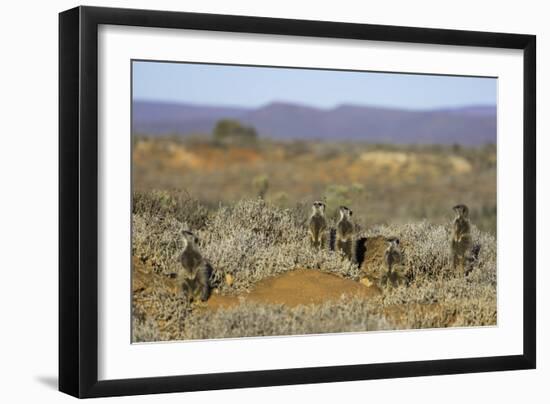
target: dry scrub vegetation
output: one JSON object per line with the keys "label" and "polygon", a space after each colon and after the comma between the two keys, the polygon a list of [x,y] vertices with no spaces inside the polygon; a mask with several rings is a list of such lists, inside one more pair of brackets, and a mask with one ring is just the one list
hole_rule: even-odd
{"label": "dry scrub vegetation", "polygon": [[[473,227],[474,242],[481,245],[480,254],[472,272],[464,279],[451,271],[449,259],[449,238],[450,224],[432,224],[426,221],[414,223],[370,226],[364,222],[358,221],[358,237],[367,242],[367,253],[362,263],[352,263],[337,253],[329,250],[318,252],[307,246],[305,225],[310,207],[301,203],[287,208],[256,197],[216,206],[205,206],[183,192],[153,191],[135,191],[133,199],[133,338],[135,342],[171,340],[343,332],[395,329],[495,325],[497,318],[496,295],[496,241],[493,235]],[[260,304],[243,301],[240,305],[214,310],[188,303],[168,275],[178,269],[177,256],[182,247],[180,233],[188,228],[199,236],[201,252],[214,266],[213,284],[219,295],[245,296],[259,281],[300,268],[318,270],[356,281],[367,278],[375,285],[381,274],[381,247],[377,245],[382,236],[398,236],[401,240],[405,259],[402,270],[407,285],[396,287],[380,285],[378,294],[368,298],[346,296],[322,304],[291,307],[278,304]]]}
{"label": "dry scrub vegetation", "polygon": [[355,216],[364,218],[366,225],[416,222],[426,219],[433,223],[444,225],[448,220],[449,207],[458,202],[467,203],[472,220],[481,230],[496,234],[496,146],[473,147],[432,145],[389,145],[354,142],[289,141],[285,142],[259,138],[255,143],[229,146],[217,144],[208,137],[146,137],[134,136],[133,159],[134,189],[140,191],[185,189],[207,207],[215,210],[219,203],[232,204],[242,199],[252,199],[260,195],[278,207],[293,209],[298,201],[308,206],[313,200],[323,198],[327,203],[329,215],[335,216],[338,205],[352,206]]}

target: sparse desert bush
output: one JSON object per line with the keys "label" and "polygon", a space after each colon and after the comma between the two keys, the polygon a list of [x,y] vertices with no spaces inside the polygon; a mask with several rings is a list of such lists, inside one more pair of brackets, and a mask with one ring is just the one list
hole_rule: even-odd
{"label": "sparse desert bush", "polygon": [[[404,267],[410,280],[415,280],[418,284],[424,280],[434,281],[433,280],[452,277],[456,275],[452,273],[450,263],[450,245],[451,223],[446,226],[433,224],[426,221],[401,225],[378,225],[361,232],[360,236],[367,237],[392,235],[400,239],[404,257]],[[479,257],[475,263],[470,277],[492,285],[496,285],[496,240],[492,235],[480,232],[473,224],[472,229],[473,243],[481,246]]]}
{"label": "sparse desert bush", "polygon": [[479,257],[474,263],[472,272],[466,278],[452,271],[449,256],[449,248],[450,226],[434,225],[426,222],[405,225],[377,226],[366,231],[364,235],[373,236],[392,234],[400,238],[404,255],[404,267],[410,282],[410,287],[384,288],[381,295],[373,299],[374,308],[384,313],[396,307],[406,308],[400,314],[400,327],[405,328],[434,328],[454,326],[495,325],[497,320],[496,259],[496,240],[492,235],[480,232],[474,225],[472,229],[473,242],[481,246]]}
{"label": "sparse desert bush", "polygon": [[153,190],[148,192],[135,191],[133,195],[132,208],[133,214],[144,215],[166,219],[171,218],[175,219],[185,224],[194,229],[200,229],[205,225],[209,214],[208,209],[195,199],[191,197],[186,191],[173,191],[169,192],[164,190]]}
{"label": "sparse desert bush", "polygon": [[372,303],[377,311],[394,314],[400,329],[438,328],[451,327],[482,326],[496,325],[497,319],[496,293],[487,287],[460,290],[459,295],[453,294],[453,290],[443,283],[438,291],[436,285],[410,290],[403,289],[390,291],[374,299]]}
{"label": "sparse desert bush", "polygon": [[133,325],[132,341],[137,343],[144,342],[163,341],[162,335],[158,328],[155,320],[150,317],[146,317],[146,318],[142,320],[138,320],[134,318]]}
{"label": "sparse desert bush", "polygon": [[[161,210],[155,215],[144,212],[133,215],[133,254],[143,262],[149,262],[157,272],[167,274],[179,271],[177,258],[183,247],[181,233],[184,229],[194,231],[199,237],[199,242],[202,253],[212,264],[215,269],[212,281],[224,293],[238,292],[246,290],[259,280],[298,268],[312,268],[334,273],[357,280],[359,276],[359,268],[338,254],[327,250],[318,252],[310,248],[304,241],[307,235],[303,224],[304,218],[297,215],[300,210],[280,209],[263,200],[243,200],[232,206],[221,207],[211,215],[203,228],[195,229],[186,223],[178,221],[168,210],[168,216],[161,216],[167,212]],[[223,281],[228,273],[234,280],[231,286]]]}
{"label": "sparse desert bush", "polygon": [[183,223],[172,217],[155,216],[150,214],[145,213],[143,214],[134,214],[132,224],[132,254],[143,262],[147,262],[154,268],[155,272],[167,274],[177,272],[179,264],[177,260],[178,254],[183,250],[183,241],[181,235],[183,231],[188,229],[187,223]]}
{"label": "sparse desert bush", "polygon": [[[497,319],[496,294],[496,239],[490,234],[472,228],[473,241],[482,247],[471,273],[465,278],[451,271],[449,256],[450,226],[421,221],[417,223],[370,226],[359,232],[358,237],[396,236],[400,239],[404,255],[403,267],[409,282],[409,287],[383,287],[379,297],[350,299],[313,306],[288,307],[277,305],[244,303],[233,308],[214,310],[195,309],[180,294],[169,291],[154,281],[144,289],[134,290],[133,340],[137,342],[182,339],[193,339],[363,331],[369,330],[494,325]],[[355,280],[364,277],[363,269],[332,250],[316,251],[308,245],[305,225],[310,207],[304,203],[285,210],[261,199],[244,200],[209,211],[181,193],[176,199],[171,193],[140,193],[134,198],[132,251],[135,258],[151,267],[157,279],[166,279],[165,275],[179,270],[178,256],[182,248],[182,230],[192,230],[199,236],[201,252],[214,266],[213,282],[221,294],[245,294],[260,280],[299,268],[317,269]]]}
{"label": "sparse desert bush", "polygon": [[133,198],[132,233],[132,254],[143,262],[149,262],[157,272],[168,273],[177,272],[177,256],[182,250],[182,241],[181,234],[183,230],[191,230],[196,231],[205,226],[209,214],[208,210],[196,200],[183,191],[177,191],[171,192],[154,190],[149,192],[134,192]]}
{"label": "sparse desert bush", "polygon": [[[276,207],[265,201],[259,199],[255,200],[243,200],[231,207],[222,207],[213,215],[206,228],[199,232],[203,254],[212,262],[215,269],[214,281],[223,293],[246,291],[258,281],[297,268],[307,268],[318,269],[354,279],[359,277],[359,268],[338,254],[330,251],[315,252],[305,241],[307,236],[304,224],[304,218],[296,214],[301,210],[283,209]],[[235,280],[231,286],[226,285],[223,281],[227,273]]]}
{"label": "sparse desert bush", "polygon": [[166,289],[160,280],[163,275],[158,274],[150,278],[153,281],[146,288],[134,290],[133,297],[133,327],[132,338],[133,342],[166,341],[171,340],[182,333],[185,320],[192,311],[193,307],[184,296]]}
{"label": "sparse desert bush", "polygon": [[343,299],[319,305],[308,305],[291,308],[283,305],[272,305],[245,303],[232,308],[206,312],[196,312],[187,318],[182,338],[189,339],[226,338],[260,336],[270,336],[316,334],[343,332],[356,332],[392,329],[394,327],[384,316],[373,314],[369,311],[370,303],[363,299]]}

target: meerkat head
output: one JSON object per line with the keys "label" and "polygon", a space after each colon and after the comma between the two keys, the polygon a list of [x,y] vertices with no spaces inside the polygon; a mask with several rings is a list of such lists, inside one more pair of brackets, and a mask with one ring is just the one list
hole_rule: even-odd
{"label": "meerkat head", "polygon": [[313,214],[319,214],[324,215],[325,210],[326,206],[324,202],[320,201],[314,201],[312,206],[312,210]]}
{"label": "meerkat head", "polygon": [[387,244],[388,243],[390,247],[396,248],[399,246],[400,240],[396,237],[389,237],[387,238],[386,239]]}
{"label": "meerkat head", "polygon": [[340,206],[339,210],[340,214],[340,219],[341,219],[345,218],[349,220],[351,217],[353,212],[352,211],[352,210],[344,206]]}
{"label": "meerkat head", "polygon": [[457,217],[459,217],[468,218],[469,214],[469,210],[467,206],[463,204],[458,204],[453,207],[453,209],[457,215]]}
{"label": "meerkat head", "polygon": [[191,231],[185,230],[182,232],[183,238],[184,249],[185,249],[189,246],[194,247],[198,244],[199,240],[197,236],[193,233]]}

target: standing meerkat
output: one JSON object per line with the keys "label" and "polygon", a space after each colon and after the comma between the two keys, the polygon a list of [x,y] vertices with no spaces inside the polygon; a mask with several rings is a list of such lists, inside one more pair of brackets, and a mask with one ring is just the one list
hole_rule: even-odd
{"label": "standing meerkat", "polygon": [[308,230],[310,238],[311,245],[316,248],[320,249],[326,246],[327,236],[327,222],[325,216],[325,203],[318,201],[314,201],[312,207],[312,213],[309,220],[309,226]]}
{"label": "standing meerkat", "polygon": [[403,256],[400,247],[400,240],[396,237],[388,237],[385,241],[389,244],[384,253],[384,262],[386,266],[387,271],[382,277],[382,283],[386,284],[390,283],[394,287],[404,283],[404,279],[402,274],[395,270],[394,268],[401,265],[403,261]]}
{"label": "standing meerkat", "polygon": [[182,268],[177,275],[177,282],[181,285],[182,291],[190,300],[194,300],[199,296],[201,301],[206,301],[210,296],[211,290],[210,279],[212,272],[212,268],[209,262],[203,257],[198,248],[198,238],[191,231],[183,231],[183,250],[179,258]]}
{"label": "standing meerkat", "polygon": [[469,260],[472,249],[471,227],[469,219],[469,210],[467,206],[463,204],[460,204],[452,207],[456,214],[456,216],[453,222],[453,226],[451,242],[451,252],[453,268],[456,272],[457,266],[460,266],[462,273],[466,274],[466,269],[465,267]]}
{"label": "standing meerkat", "polygon": [[351,220],[352,210],[344,206],[340,206],[339,210],[340,214],[336,229],[336,250],[344,252],[347,258],[351,260],[352,256],[352,248],[353,240],[354,226]]}
{"label": "standing meerkat", "polygon": [[387,271],[389,274],[392,273],[392,268],[393,270],[394,265],[398,265],[402,263],[402,255],[399,244],[400,242],[398,238],[394,237],[390,237],[386,239],[388,246],[384,254],[384,261],[386,265]]}

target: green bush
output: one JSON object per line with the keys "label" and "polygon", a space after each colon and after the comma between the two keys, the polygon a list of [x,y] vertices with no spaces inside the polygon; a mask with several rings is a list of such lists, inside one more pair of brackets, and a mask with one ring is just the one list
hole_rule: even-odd
{"label": "green bush", "polygon": [[254,128],[242,125],[239,121],[231,119],[225,119],[218,121],[213,131],[213,137],[215,142],[219,144],[229,145],[230,144],[245,145],[254,144],[257,140],[258,135]]}

